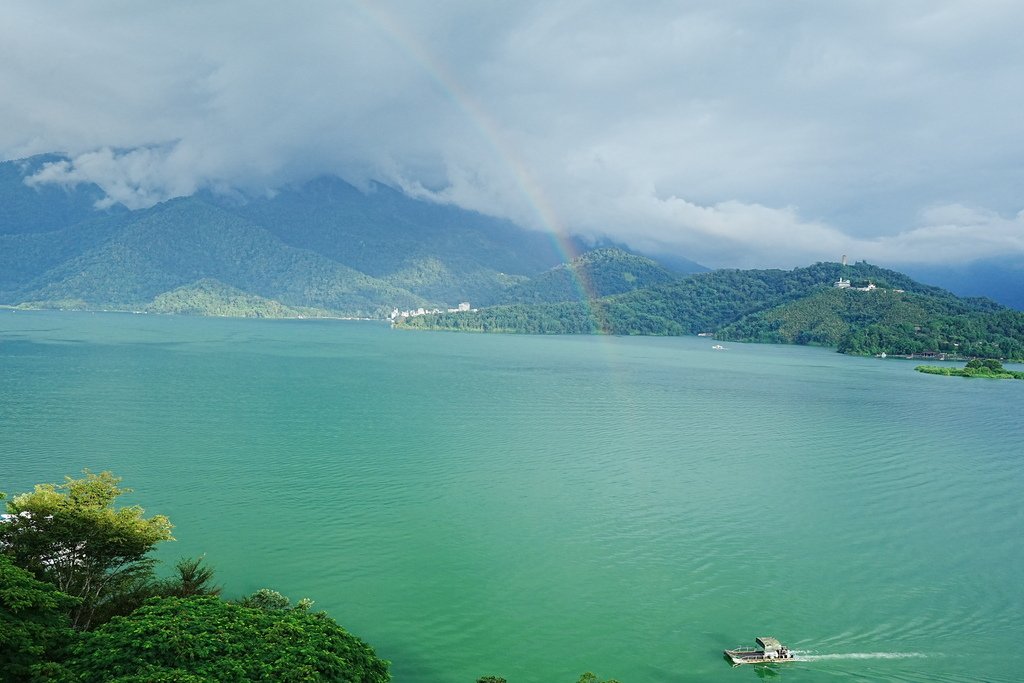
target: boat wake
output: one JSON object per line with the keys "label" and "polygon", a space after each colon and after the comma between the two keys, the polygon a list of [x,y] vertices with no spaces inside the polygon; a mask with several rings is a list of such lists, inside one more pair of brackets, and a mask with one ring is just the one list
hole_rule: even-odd
{"label": "boat wake", "polygon": [[884,652],[850,653],[819,654],[814,652],[793,650],[796,661],[822,661],[845,660],[867,660],[878,659],[880,660],[895,659],[925,658],[927,654],[915,652]]}

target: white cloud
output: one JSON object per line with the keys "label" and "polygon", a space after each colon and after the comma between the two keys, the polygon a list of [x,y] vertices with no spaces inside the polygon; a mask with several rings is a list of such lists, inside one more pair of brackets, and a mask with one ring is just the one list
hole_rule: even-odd
{"label": "white cloud", "polygon": [[50,183],[67,186],[82,183],[96,183],[105,191],[106,197],[97,203],[97,208],[104,208],[120,203],[131,209],[145,208],[171,197],[191,195],[197,188],[194,177],[180,167],[188,162],[183,160],[178,146],[166,148],[138,148],[120,154],[108,148],[79,155],[72,161],[60,161],[45,164],[36,174],[25,180],[31,186]]}
{"label": "white cloud", "polygon": [[[97,182],[112,200],[136,207],[205,187],[229,185],[261,190],[331,171],[358,183],[375,177],[412,193],[511,218],[532,227],[605,235],[645,248],[660,246],[712,265],[795,265],[844,253],[885,262],[954,262],[1021,250],[1019,213],[1024,173],[1024,90],[1018,87],[1024,64],[1024,4],[1009,2],[724,3],[714,2],[619,4],[526,1],[505,6],[457,1],[442,3],[311,0],[296,8],[275,3],[186,2],[147,6],[115,0],[84,2],[7,2],[0,28],[0,155],[11,158],[38,152],[66,151],[73,163],[46,168],[33,182]],[[954,205],[988,207],[950,214]]]}
{"label": "white cloud", "polygon": [[1024,210],[1009,219],[989,210],[968,207],[961,204],[949,204],[929,208],[922,213],[922,225],[890,236],[883,236],[864,244],[862,248],[867,258],[882,261],[905,263],[966,262],[1009,253],[1024,254]]}

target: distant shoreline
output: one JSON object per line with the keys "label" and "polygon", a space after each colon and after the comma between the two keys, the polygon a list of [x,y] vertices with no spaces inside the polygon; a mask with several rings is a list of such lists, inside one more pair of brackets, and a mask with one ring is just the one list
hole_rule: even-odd
{"label": "distant shoreline", "polygon": [[[392,329],[479,334],[538,335],[555,335],[578,336],[578,332],[525,332],[514,328],[504,329],[486,329],[470,327],[458,329],[441,325],[410,325],[407,318],[398,321],[384,317],[371,317],[332,315],[230,315],[226,314],[150,311],[137,309],[41,306],[0,304],[0,310],[32,312],[91,313],[105,313],[195,318],[254,320],[323,320],[365,322],[389,324]],[[752,344],[769,343],[790,346],[801,346],[831,349],[845,355],[857,357],[873,357],[877,359],[926,360],[945,362],[970,362],[974,357],[939,353],[899,354],[869,354],[841,350],[836,346],[815,343],[805,344],[778,342],[764,342],[742,339],[721,340]],[[962,374],[961,369],[935,366],[917,366],[916,370],[930,374],[953,375],[973,377],[1014,378],[975,373]],[[642,335],[614,334],[609,336],[635,336],[664,337],[669,336],[710,338],[720,340],[717,336],[711,337],[707,334],[667,333]],[[1003,363],[1024,363],[1024,359],[1002,358]],[[920,370],[927,367],[934,370]]]}
{"label": "distant shoreline", "polygon": [[332,315],[295,315],[291,316],[283,315],[279,316],[257,315],[235,315],[200,313],[185,313],[165,312],[112,308],[67,308],[36,306],[0,304],[0,309],[13,311],[40,312],[89,313],[109,313],[177,317],[261,320],[333,320],[379,322],[387,322],[387,318],[378,318]]}

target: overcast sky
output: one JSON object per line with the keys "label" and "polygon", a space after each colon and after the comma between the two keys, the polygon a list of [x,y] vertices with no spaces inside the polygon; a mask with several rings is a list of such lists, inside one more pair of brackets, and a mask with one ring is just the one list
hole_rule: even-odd
{"label": "overcast sky", "polygon": [[51,150],[71,155],[72,163],[48,168],[36,182],[97,182],[116,200],[137,208],[203,188],[242,187],[259,192],[330,171],[357,183],[376,178],[414,194],[513,219],[524,226],[618,239],[638,249],[672,252],[712,266],[795,266],[845,255],[878,263],[958,263],[1002,253],[1024,254],[1024,1],[929,1],[585,2],[569,0],[357,2],[305,0],[301,2],[6,0],[0,9],[0,158],[11,159]]}

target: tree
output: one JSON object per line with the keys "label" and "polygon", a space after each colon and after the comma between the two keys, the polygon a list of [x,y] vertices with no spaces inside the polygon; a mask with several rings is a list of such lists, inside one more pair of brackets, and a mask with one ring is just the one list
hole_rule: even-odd
{"label": "tree", "polygon": [[[598,676],[591,672],[587,672],[582,674],[578,682],[579,683],[602,683],[599,678]],[[617,683],[619,682],[613,679],[608,680],[603,682],[604,683]]]}
{"label": "tree", "polygon": [[242,606],[262,609],[267,610],[284,610],[293,609],[307,611],[312,607],[313,601],[308,598],[302,598],[297,604],[293,606],[288,598],[275,590],[264,588],[258,590],[252,594],[237,601]]}
{"label": "tree", "polygon": [[14,565],[6,555],[0,554],[0,682],[18,682],[32,680],[34,670],[44,663],[56,657],[73,636],[67,613],[79,601],[58,591],[53,585],[36,580],[29,572]]}
{"label": "tree", "polygon": [[112,617],[126,615],[143,604],[150,597],[188,597],[202,595],[220,595],[222,588],[213,583],[214,570],[201,558],[181,558],[175,566],[175,573],[169,577],[157,579],[152,573],[140,573],[131,581],[125,581],[96,608],[91,622],[93,626],[109,621]]}
{"label": "tree", "polygon": [[1005,371],[1002,365],[998,360],[992,359],[973,359],[966,364],[965,369],[981,370],[984,372],[1000,373]]}
{"label": "tree", "polygon": [[47,484],[36,485],[34,491],[16,496],[7,503],[7,510],[13,516],[0,526],[0,543],[16,565],[28,570],[38,579],[52,583],[63,593],[80,598],[80,603],[70,610],[71,625],[78,629],[88,629],[98,608],[122,593],[135,589],[141,581],[152,577],[154,561],[147,556],[159,541],[172,540],[170,521],[162,514],[145,519],[142,508],[137,506],[115,508],[114,503],[119,496],[131,490],[117,487],[121,479],[108,472],[94,474],[86,470],[82,479],[67,478],[63,485]]}
{"label": "tree", "polygon": [[[55,683],[203,683],[207,681],[338,681],[346,683],[385,683],[390,679],[387,662],[378,658],[369,646],[322,613],[313,613],[308,598],[294,604],[277,592],[265,588],[236,603],[219,599],[220,588],[213,584],[213,571],[201,559],[180,559],[171,578],[157,579],[148,553],[158,541],[170,539],[170,524],[164,516],[144,518],[142,508],[114,508],[115,500],[127,490],[118,488],[119,479],[107,472],[95,476],[87,471],[83,480],[68,479],[64,485],[38,485],[33,492],[17,496],[7,504],[10,514],[0,521],[0,681],[45,681]],[[57,588],[78,592],[71,597]]]}
{"label": "tree", "polygon": [[[587,672],[582,674],[577,683],[602,683],[598,676],[591,672]],[[476,683],[507,683],[505,678],[498,676],[484,676],[477,679]],[[602,682],[605,683],[618,683],[618,681],[612,679]]]}
{"label": "tree", "polygon": [[126,617],[117,617],[93,630],[81,634],[66,665],[79,682],[180,681],[234,681],[269,680],[285,682],[312,681],[337,681],[347,683],[384,683],[389,680],[388,663],[378,658],[369,646],[322,613],[313,613],[303,609],[262,609],[224,601],[212,596],[183,598],[153,598]]}
{"label": "tree", "polygon": [[204,564],[204,558],[181,558],[175,566],[177,575],[158,583],[157,587],[160,594],[174,597],[187,597],[203,595],[219,596],[223,589],[213,583],[214,570],[208,565]]}

